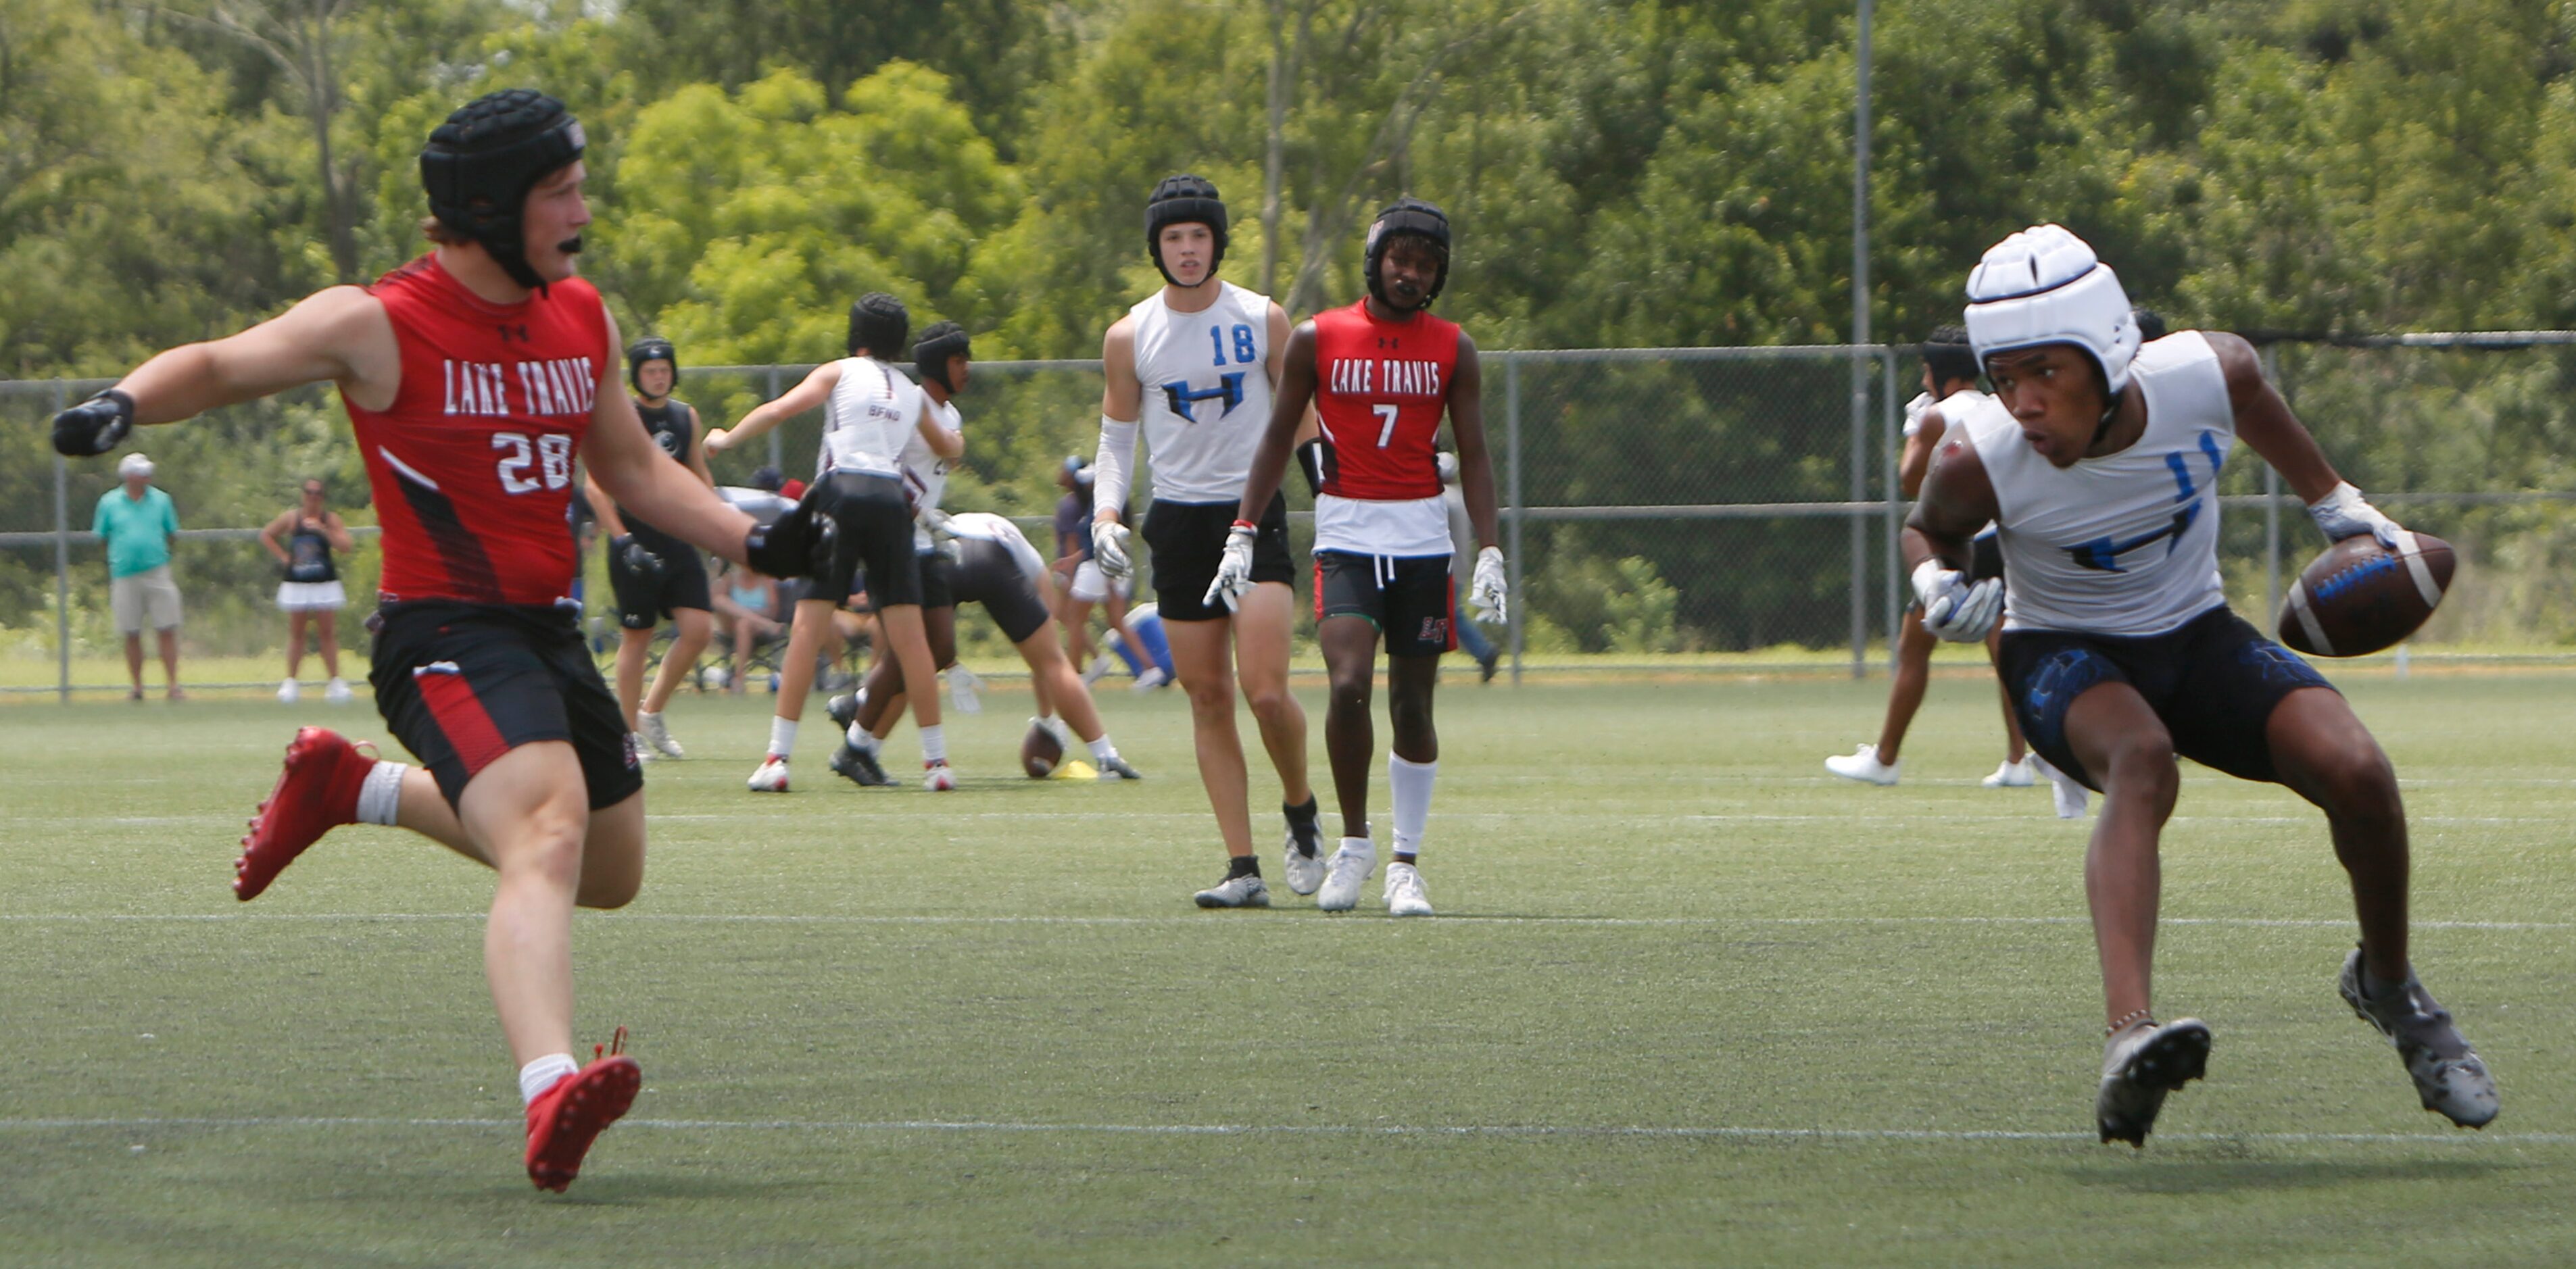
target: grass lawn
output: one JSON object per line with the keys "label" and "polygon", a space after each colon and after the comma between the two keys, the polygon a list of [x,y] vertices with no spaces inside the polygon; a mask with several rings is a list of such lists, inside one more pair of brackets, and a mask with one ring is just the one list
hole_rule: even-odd
{"label": "grass lawn", "polygon": [[[1102,697],[1120,746],[1153,777],[1139,786],[1025,781],[1011,767],[1026,696],[1000,685],[982,715],[950,719],[962,791],[857,790],[828,775],[817,707],[788,798],[745,794],[768,702],[683,698],[669,715],[692,760],[651,767],[652,873],[639,903],[577,924],[581,1035],[631,1027],[647,1089],[564,1197],[535,1193],[520,1170],[519,1105],[479,970],[486,873],[390,830],[341,829],[249,906],[226,891],[235,838],[300,718],[381,735],[368,708],[230,701],[19,705],[0,713],[0,1020],[0,1262],[108,1264],[1524,1263],[1937,1264],[2555,1264],[2576,1248],[2576,884],[2566,848],[2576,805],[2576,675],[2500,672],[2353,677],[2349,691],[2398,763],[2416,833],[2417,964],[2498,1074],[2505,1112],[2482,1134],[2423,1113],[2392,1051],[2337,1000],[2332,979],[2352,936],[2347,896],[2319,817],[2286,793],[2190,768],[2167,844],[2159,1006],[2212,1024],[2211,1078],[2173,1097],[2145,1151],[2097,1144],[2089,1120],[2102,1017],[2079,876],[2086,827],[2050,818],[2045,790],[1983,791],[2000,749],[1990,682],[1938,679],[1893,790],[1833,782],[1818,763],[1876,731],[1885,679],[1580,684],[1445,691],[1443,772],[1423,866],[1439,919],[1389,921],[1371,884],[1358,914],[1325,917],[1277,883],[1271,912],[1198,913],[1187,896],[1220,872],[1178,694]],[[1305,679],[1316,777],[1323,779],[1320,693]]]}

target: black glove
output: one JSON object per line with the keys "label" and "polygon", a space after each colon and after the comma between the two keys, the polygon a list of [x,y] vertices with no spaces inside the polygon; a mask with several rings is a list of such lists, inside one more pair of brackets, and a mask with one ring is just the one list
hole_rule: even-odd
{"label": "black glove", "polygon": [[760,573],[779,578],[817,576],[831,571],[837,527],[833,517],[818,510],[817,501],[825,485],[818,480],[793,508],[768,525],[756,525],[746,534],[745,563]]}
{"label": "black glove", "polygon": [[52,439],[57,452],[69,457],[90,457],[105,453],[122,442],[131,431],[135,407],[133,399],[124,392],[111,388],[54,416]]}
{"label": "black glove", "polygon": [[635,541],[631,534],[622,534],[611,538],[611,551],[630,572],[640,577],[659,577],[663,572],[666,564],[660,557],[641,544]]}

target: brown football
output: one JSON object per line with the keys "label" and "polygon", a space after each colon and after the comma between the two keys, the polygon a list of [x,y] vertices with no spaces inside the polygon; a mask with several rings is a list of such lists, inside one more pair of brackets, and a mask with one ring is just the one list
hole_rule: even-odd
{"label": "brown football", "polygon": [[2427,534],[2407,533],[2393,554],[2367,534],[2339,541],[2315,558],[2288,590],[2276,623],[2281,643],[2303,653],[2339,657],[2359,656],[2384,649],[2409,637],[2430,617],[2454,576],[2455,556],[2449,544]]}
{"label": "brown football", "polygon": [[1033,719],[1020,748],[1020,759],[1025,773],[1032,779],[1043,779],[1051,775],[1063,758],[1063,746],[1051,729]]}

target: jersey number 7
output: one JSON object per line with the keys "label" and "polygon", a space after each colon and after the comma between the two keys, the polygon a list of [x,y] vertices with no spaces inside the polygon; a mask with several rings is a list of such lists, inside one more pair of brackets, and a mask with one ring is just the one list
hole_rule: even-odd
{"label": "jersey number 7", "polygon": [[1392,404],[1379,404],[1371,407],[1373,412],[1383,419],[1384,423],[1377,445],[1381,448],[1388,447],[1399,418],[1399,407]]}

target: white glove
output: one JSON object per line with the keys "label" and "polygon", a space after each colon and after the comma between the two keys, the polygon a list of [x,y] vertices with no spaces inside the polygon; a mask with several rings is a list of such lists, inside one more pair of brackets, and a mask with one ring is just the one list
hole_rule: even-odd
{"label": "white glove", "polygon": [[982,706],[980,696],[981,680],[960,663],[952,666],[945,672],[951,704],[955,711],[962,714],[980,713]]}
{"label": "white glove", "polygon": [[1924,627],[1940,639],[1957,642],[1978,642],[1984,639],[2000,615],[2003,601],[2003,580],[1992,578],[1970,585],[1964,573],[1944,567],[1938,559],[1926,559],[1912,574],[1913,591],[1922,606]]}
{"label": "white glove", "polygon": [[1508,578],[1503,555],[1498,547],[1486,546],[1479,551],[1474,568],[1468,596],[1469,605],[1479,619],[1496,623],[1507,622]]}
{"label": "white glove", "polygon": [[1241,597],[1249,593],[1254,584],[1251,578],[1256,527],[1239,520],[1230,530],[1216,574],[1202,600],[1204,606],[1213,607],[1221,601],[1229,612],[1236,610]]}
{"label": "white glove", "polygon": [[1906,404],[1903,411],[1903,435],[1911,439],[1918,431],[1921,419],[1937,402],[1929,392],[1919,393]]}
{"label": "white glove", "polygon": [[957,539],[951,526],[951,515],[934,506],[922,512],[919,518],[921,525],[931,536],[934,549],[954,563],[958,558]]}
{"label": "white glove", "polygon": [[2358,489],[2348,482],[2340,482],[2328,495],[2307,507],[2311,519],[2331,542],[2367,534],[2375,538],[2383,548],[2394,551],[2399,547],[2401,527],[2369,503]]}
{"label": "white glove", "polygon": [[1133,573],[1133,563],[1128,551],[1129,531],[1124,525],[1114,521],[1105,521],[1095,524],[1093,536],[1093,558],[1105,578],[1112,581],[1122,581]]}

